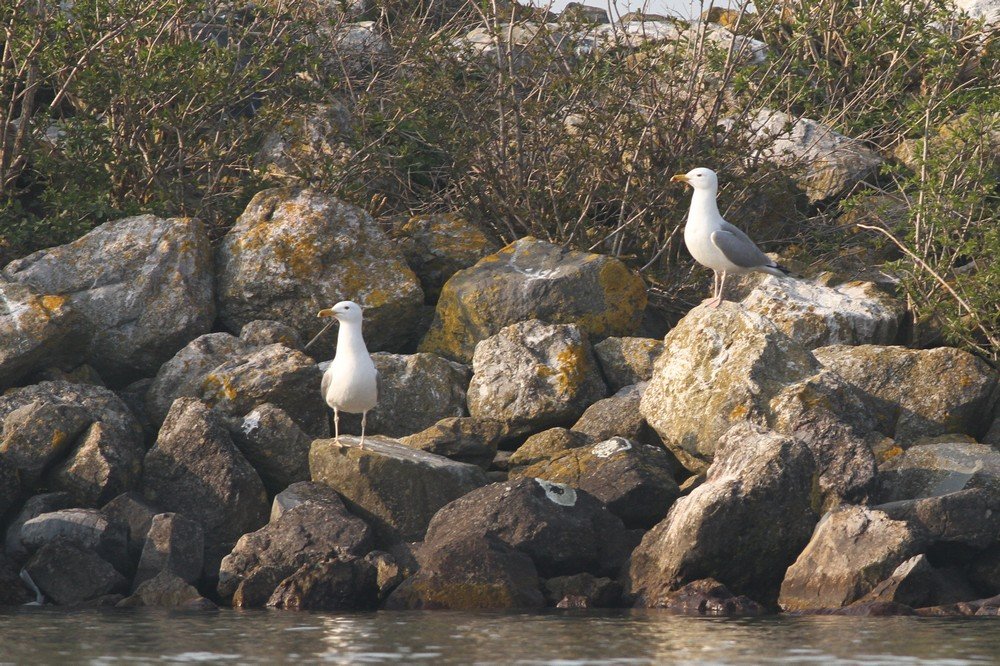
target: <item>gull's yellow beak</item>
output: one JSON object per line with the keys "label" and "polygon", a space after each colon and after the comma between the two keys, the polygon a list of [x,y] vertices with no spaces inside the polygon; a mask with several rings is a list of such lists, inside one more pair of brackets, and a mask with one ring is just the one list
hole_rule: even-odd
{"label": "gull's yellow beak", "polygon": [[670,182],[681,182],[688,183],[688,178],[686,174],[678,174],[671,177]]}
{"label": "gull's yellow beak", "polygon": [[317,316],[320,317],[330,317],[335,316],[334,310],[331,308],[327,308],[320,311]]}

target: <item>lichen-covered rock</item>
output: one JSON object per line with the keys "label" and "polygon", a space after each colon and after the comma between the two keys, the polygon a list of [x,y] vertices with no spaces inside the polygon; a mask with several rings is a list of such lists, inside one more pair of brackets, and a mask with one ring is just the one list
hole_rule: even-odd
{"label": "lichen-covered rock", "polygon": [[309,452],[312,440],[284,410],[270,403],[264,403],[246,414],[242,419],[234,420],[230,430],[235,444],[258,473],[269,493],[277,493],[294,483],[309,480]]}
{"label": "lichen-covered rock", "polygon": [[165,572],[175,575],[187,583],[194,583],[201,577],[204,557],[204,536],[201,524],[176,513],[160,513],[152,518],[138,564],[133,583],[133,588]]}
{"label": "lichen-covered rock", "polygon": [[744,423],[733,427],[721,440],[715,461],[709,468],[705,482],[674,504],[666,518],[646,535],[633,553],[627,574],[627,591],[640,607],[658,607],[666,604],[670,593],[687,583],[710,577],[724,584],[736,594],[744,594],[763,603],[774,603],[785,570],[808,540],[817,519],[811,502],[815,464],[808,448],[796,440]]}
{"label": "lichen-covered rock", "polygon": [[497,247],[479,228],[462,218],[448,214],[415,216],[394,231],[394,236],[407,262],[419,278],[428,302],[434,303],[438,300],[442,287],[451,276],[460,270],[470,267],[482,258],[496,251]]}
{"label": "lichen-covered rock", "polygon": [[968,14],[974,19],[983,19],[988,24],[995,24],[1000,23],[1000,4],[995,0],[954,0],[954,5],[960,10]]}
{"label": "lichen-covered rock", "polygon": [[299,334],[295,329],[281,322],[269,320],[254,320],[244,325],[240,330],[239,339],[248,345],[258,347],[279,343],[289,348],[301,351],[303,347],[303,343]]}
{"label": "lichen-covered rock", "polygon": [[660,607],[675,614],[698,616],[756,616],[765,614],[765,608],[746,596],[733,594],[726,586],[711,578],[707,578],[690,582],[664,596]]}
{"label": "lichen-covered rock", "polygon": [[56,541],[64,541],[95,552],[125,575],[131,572],[131,566],[128,560],[126,534],[120,525],[108,520],[102,513],[94,509],[64,509],[41,514],[25,522],[20,529],[20,542],[28,553],[33,553],[49,543]]}
{"label": "lichen-covered rock", "polygon": [[225,326],[235,332],[254,319],[278,320],[295,328],[304,339],[311,339],[325,323],[315,316],[319,310],[342,300],[355,300],[365,309],[365,336],[370,350],[397,349],[406,343],[412,325],[418,320],[423,297],[418,280],[369,214],[360,209],[310,189],[271,189],[258,193],[220,244],[217,255],[220,316]]}
{"label": "lichen-covered rock", "polygon": [[455,273],[443,287],[432,327],[420,344],[420,349],[467,363],[474,354],[477,343],[496,334],[505,327],[525,320],[536,319],[553,324],[575,324],[596,340],[615,335],[629,335],[639,327],[647,299],[646,290],[642,280],[617,259],[565,249],[527,236],[486,257],[472,267]]}
{"label": "lichen-covered rock", "polygon": [[923,551],[924,538],[906,522],[893,520],[883,512],[865,507],[845,505],[826,514],[817,525],[809,543],[786,573],[778,601],[781,607],[787,611],[842,607],[861,599],[892,574],[900,564]]}
{"label": "lichen-covered rock", "polygon": [[1000,497],[1000,453],[992,447],[958,437],[942,437],[923,443],[919,441],[901,454],[880,465],[881,499],[885,502],[932,497],[974,488],[983,488],[996,497]]}
{"label": "lichen-covered rock", "polygon": [[25,489],[44,475],[44,483],[53,490],[67,490],[79,505],[92,506],[102,503],[135,486],[140,478],[141,462],[145,449],[142,428],[123,401],[111,391],[99,386],[61,381],[50,381],[11,391],[0,397],[0,422],[4,434],[0,449],[18,452],[17,459],[32,451],[28,471],[21,471]]}
{"label": "lichen-covered rock", "polygon": [[662,447],[662,440],[650,426],[640,412],[642,394],[647,386],[643,383],[622,388],[612,396],[599,400],[588,407],[572,427],[572,431],[584,433],[594,441],[601,441],[616,437],[622,437],[644,444]]}
{"label": "lichen-covered rock", "polygon": [[257,529],[267,521],[268,509],[267,496],[260,478],[233,443],[219,416],[202,403],[191,398],[180,398],[174,403],[161,429],[155,445],[145,457],[142,485],[147,499],[165,511],[178,513],[201,524],[205,539],[206,565],[219,560],[243,534]]}
{"label": "lichen-covered rock", "polygon": [[530,557],[512,548],[496,537],[471,535],[420,549],[420,571],[401,583],[389,597],[386,604],[387,609],[460,610],[536,608],[544,607],[544,600],[540,591],[538,575]]}
{"label": "lichen-covered rock", "polygon": [[446,417],[423,431],[398,439],[400,444],[458,461],[476,465],[484,469],[488,469],[495,457],[498,444],[503,438],[505,431],[504,425],[497,421],[477,419],[469,417]]}
{"label": "lichen-covered rock", "polygon": [[341,507],[343,503],[339,495],[331,488],[323,484],[310,481],[301,481],[292,484],[274,496],[271,509],[270,523],[274,522],[286,512],[300,505],[311,502],[333,505],[335,507]]}
{"label": "lichen-covered rock", "polygon": [[750,127],[751,138],[758,145],[760,156],[778,165],[792,168],[796,173],[795,178],[798,185],[805,191],[811,202],[823,201],[846,193],[856,184],[876,172],[883,161],[878,154],[858,141],[842,135],[822,123],[806,118],[795,118],[780,111],[762,109],[752,121]]}
{"label": "lichen-covered rock", "polygon": [[540,574],[547,577],[588,572],[598,576],[616,574],[631,546],[631,540],[621,521],[589,493],[560,484],[532,478],[520,478],[504,483],[494,483],[460,497],[437,512],[428,527],[424,547],[437,547],[452,541],[475,537],[495,536],[512,548],[531,557]]}
{"label": "lichen-covered rock", "polygon": [[413,434],[431,426],[441,419],[449,417],[460,417],[465,415],[466,391],[469,381],[469,367],[428,353],[419,353],[410,355],[383,353],[376,353],[371,355],[380,378],[378,404],[367,415],[368,432],[397,437]]}
{"label": "lichen-covered rock", "polygon": [[266,604],[269,608],[322,611],[367,610],[374,609],[379,599],[376,568],[366,559],[336,557],[317,562],[307,562],[279,583]]}
{"label": "lichen-covered rock", "polygon": [[256,531],[242,536],[230,554],[223,559],[219,575],[218,593],[224,600],[236,596],[234,604],[243,607],[263,606],[272,595],[278,582],[291,575],[303,565],[314,564],[336,557],[361,557],[372,548],[372,531],[364,521],[349,513],[341,499],[334,497],[315,497],[282,512],[278,518]]}
{"label": "lichen-covered rock", "polygon": [[572,449],[589,445],[593,443],[593,439],[587,434],[574,430],[569,430],[557,427],[545,430],[530,437],[515,451],[510,456],[507,462],[510,472],[550,460]]}
{"label": "lichen-covered rock", "polygon": [[673,476],[674,469],[671,458],[663,448],[640,444],[619,436],[595,444],[566,450],[534,464],[511,471],[511,479],[523,476],[548,480],[584,490],[601,501],[630,528],[636,527],[649,528],[661,520],[681,493]]}
{"label": "lichen-covered rock", "polygon": [[719,308],[697,307],[685,316],[664,340],[664,351],[655,364],[654,373],[642,396],[640,412],[685,467],[694,472],[704,471],[712,462],[720,438],[733,424],[751,419],[763,420],[767,413],[769,401],[787,385],[814,375],[820,368],[812,354],[781,331],[771,321],[736,304],[725,302]]}
{"label": "lichen-covered rock", "polygon": [[826,367],[839,375],[862,392],[878,409],[880,431],[893,438],[898,446],[905,448],[919,438],[951,433],[963,433],[979,437],[988,428],[996,399],[997,373],[981,360],[964,351],[951,348],[913,350],[900,347],[867,345],[857,346],[835,345],[814,350],[815,357]]}
{"label": "lichen-covered rock", "polygon": [[87,342],[85,360],[107,379],[122,383],[140,376],[152,374],[167,359],[192,339],[210,330],[215,317],[211,250],[207,233],[197,220],[182,218],[165,219],[150,215],[141,215],[103,224],[72,243],[40,251],[8,264],[3,273],[6,279],[27,284],[42,293],[62,296],[83,319],[84,338]]}
{"label": "lichen-covered rock", "polygon": [[180,577],[168,571],[162,571],[154,577],[144,581],[137,586],[133,594],[117,603],[116,608],[150,607],[189,610],[207,610],[216,608],[215,604],[200,595],[197,589]]}
{"label": "lichen-covered rock", "polygon": [[0,280],[0,390],[14,385],[33,372],[52,366],[70,366],[78,364],[80,353],[87,343],[80,330],[80,319],[66,297],[52,294],[40,294],[27,285]]}
{"label": "lichen-covered rock", "polygon": [[1000,531],[1000,493],[982,488],[971,488],[941,495],[889,502],[875,507],[895,520],[903,520],[921,529],[933,544],[961,544],[978,549],[984,549],[998,542]]}
{"label": "lichen-covered rock", "polygon": [[663,350],[663,341],[653,338],[631,337],[609,337],[594,345],[594,352],[606,381],[612,391],[618,391],[625,387],[648,381],[652,377],[654,364]]}
{"label": "lichen-covered rock", "polygon": [[804,280],[767,277],[741,302],[744,307],[768,318],[790,337],[807,349],[837,344],[892,344],[896,342],[905,312],[904,305],[870,283],[854,282],[836,286],[829,286]]}
{"label": "lichen-covered rock", "polygon": [[552,426],[567,425],[577,419],[589,405],[605,396],[607,389],[601,377],[585,334],[575,324],[547,325],[537,319],[509,326],[477,345],[473,363],[473,376],[468,391],[469,414],[475,418],[499,420],[507,426],[510,435],[532,433]]}
{"label": "lichen-covered rock", "polygon": [[123,592],[127,589],[127,581],[113,566],[91,550],[66,540],[58,539],[41,546],[24,568],[32,580],[47,598],[59,605],[76,605],[110,593]]}
{"label": "lichen-covered rock", "polygon": [[339,443],[332,439],[315,440],[310,453],[310,467],[313,480],[329,486],[342,496],[351,511],[365,520],[375,530],[376,544],[383,547],[400,540],[421,541],[431,519],[440,508],[486,483],[485,475],[480,467],[453,461],[443,457],[412,449],[382,437],[366,437],[364,449],[357,437],[341,436]]}

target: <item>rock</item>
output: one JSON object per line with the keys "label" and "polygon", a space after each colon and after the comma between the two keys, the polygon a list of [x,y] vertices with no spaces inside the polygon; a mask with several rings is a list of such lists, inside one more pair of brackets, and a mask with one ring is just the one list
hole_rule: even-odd
{"label": "rock", "polygon": [[233,443],[219,416],[202,403],[191,398],[180,398],[175,402],[163,424],[156,443],[145,458],[142,485],[147,499],[165,511],[178,513],[202,525],[205,541],[206,567],[219,560],[243,534],[254,530],[266,523],[268,512],[267,496],[260,478]]}
{"label": "rock", "polygon": [[61,296],[85,321],[83,338],[87,341],[85,360],[109,381],[123,384],[138,377],[154,373],[161,364],[192,339],[210,330],[215,317],[211,251],[207,232],[197,220],[182,218],[163,219],[150,214],[105,223],[70,244],[39,251],[9,264],[2,273],[6,279],[27,284],[42,293]]}
{"label": "rock", "polygon": [[868,345],[856,346],[835,345],[814,350],[815,357],[827,368],[838,374],[858,389],[873,403],[881,417],[880,430],[905,448],[919,438],[951,433],[963,433],[975,436],[983,434],[988,426],[996,398],[997,375],[986,363],[966,352],[950,348],[919,350]]}
{"label": "rock", "polygon": [[860,601],[841,608],[823,610],[815,614],[824,615],[851,616],[860,617],[876,617],[909,616],[916,615],[916,611],[908,606],[893,602],[871,601]]}
{"label": "rock", "polygon": [[208,610],[216,608],[215,604],[200,595],[197,590],[182,578],[164,569],[154,577],[140,583],[133,594],[115,605],[120,608],[151,607],[191,610]]}
{"label": "rock", "polygon": [[655,364],[654,373],[641,399],[640,412],[684,466],[693,472],[703,471],[712,463],[720,437],[736,423],[763,418],[767,413],[769,401],[784,387],[813,375],[819,370],[819,364],[809,352],[789,338],[767,319],[736,304],[725,302],[718,308],[697,307],[685,316],[664,340],[664,351]]}
{"label": "rock", "polygon": [[616,437],[623,437],[640,443],[663,448],[662,441],[645,420],[640,412],[641,397],[647,385],[640,384],[625,387],[610,397],[598,401],[589,406],[573,426],[572,430],[586,434],[594,441],[602,441]]}
{"label": "rock", "polygon": [[[40,474],[45,472],[45,484],[54,489],[69,491],[78,504],[96,505],[132,488],[139,480],[141,460],[145,450],[142,428],[123,401],[108,389],[98,386],[60,381],[49,381],[14,390],[0,397],[0,419],[3,434],[0,449],[17,450],[19,460],[26,454],[32,460],[26,473],[22,471],[24,485],[33,484]],[[63,456],[65,460],[49,472],[45,471]]]}
{"label": "rock", "polygon": [[13,506],[21,495],[21,487],[19,471],[13,463],[0,456],[0,516],[5,515],[9,508]]}
{"label": "rock", "polygon": [[559,23],[582,24],[606,24],[610,23],[607,11],[603,8],[585,5],[579,2],[568,2],[559,15]]}
{"label": "rock", "polygon": [[837,344],[892,344],[897,341],[906,307],[870,282],[852,282],[835,287],[804,280],[767,277],[741,302],[744,307],[768,318],[790,337],[807,349]]}
{"label": "rock", "polygon": [[273,500],[269,522],[275,522],[286,512],[305,503],[314,502],[321,504],[331,505],[335,507],[342,507],[343,503],[339,495],[332,489],[324,484],[307,481],[301,481],[292,484],[282,491],[276,494]]}
{"label": "rock", "polygon": [[238,422],[238,426],[230,428],[233,441],[260,476],[269,493],[277,493],[293,483],[310,480],[308,456],[312,440],[284,410],[270,403],[264,403],[250,411]]}
{"label": "rock", "polygon": [[80,333],[80,318],[64,296],[49,294],[40,294],[27,285],[0,280],[0,302],[4,303],[0,309],[0,391],[16,384],[32,373],[51,366],[67,367],[77,363],[86,341]]}
{"label": "rock", "polygon": [[590,436],[584,433],[563,428],[551,428],[531,436],[508,458],[508,467],[512,472],[538,464],[543,464],[567,451],[592,444],[593,440]]}
{"label": "rock", "polygon": [[587,572],[599,576],[616,574],[632,545],[631,540],[620,520],[606,509],[602,503],[585,491],[538,479],[520,478],[504,483],[496,483],[473,491],[450,503],[435,514],[428,527],[425,539],[425,548],[435,548],[449,542],[477,537],[495,536],[510,547],[531,557],[540,575],[548,577]]}
{"label": "rock", "polygon": [[27,573],[46,597],[58,605],[76,605],[111,593],[124,592],[127,587],[127,580],[110,564],[92,551],[74,543],[58,539],[42,546],[25,566]]}
{"label": "rock", "polygon": [[420,550],[420,571],[401,583],[389,597],[386,603],[386,609],[461,610],[537,608],[544,606],[537,573],[531,558],[507,545],[499,539],[491,536],[468,536]]}
{"label": "rock", "polygon": [[674,468],[668,453],[662,448],[637,443],[621,437],[615,437],[596,444],[571,449],[529,466],[512,470],[511,478],[522,476],[537,478],[568,485],[588,492],[606,505],[609,511],[618,516],[627,527],[649,528],[661,520],[681,493],[673,476]]}
{"label": "rock", "polygon": [[965,490],[922,498],[897,501],[881,504],[875,508],[885,513],[894,520],[901,520],[920,528],[934,544],[960,544],[979,549],[984,549],[996,542],[1000,533],[1000,494],[983,488],[971,488]]}
{"label": "rock", "polygon": [[923,616],[994,616],[1000,614],[1000,595],[993,597],[967,602],[920,609],[917,614]]}
{"label": "rock", "polygon": [[379,601],[384,601],[393,590],[404,580],[416,570],[410,571],[403,565],[391,554],[383,551],[372,551],[363,558],[374,567],[376,574],[376,583]]}
{"label": "rock", "polygon": [[410,355],[382,353],[376,353],[371,355],[380,379],[378,405],[367,414],[368,432],[381,434],[391,437],[398,437],[420,432],[446,417],[461,417],[465,415],[466,389],[469,383],[469,367],[442,358],[433,354],[421,353]]}
{"label": "rock", "polygon": [[[598,578],[588,573],[582,573],[574,575],[549,578],[544,583],[544,593],[549,605],[560,607],[612,608],[620,607],[622,588],[620,583],[609,578]],[[572,600],[563,605],[562,602],[568,599]],[[582,607],[579,599],[583,601]]]}
{"label": "rock", "polygon": [[355,76],[369,75],[390,58],[392,51],[390,44],[380,33],[375,21],[361,21],[337,26],[332,36],[337,57],[336,61],[346,68],[348,73]]}
{"label": "rock", "polygon": [[665,519],[646,534],[634,552],[626,575],[627,593],[634,597],[636,607],[658,607],[666,604],[670,593],[687,583],[706,578],[716,579],[738,595],[744,594],[767,604],[774,603],[785,570],[808,541],[817,519],[811,504],[815,463],[809,449],[799,441],[747,423],[735,425],[720,441],[715,461],[709,468],[705,482],[675,503]]}
{"label": "rock", "polygon": [[443,457],[411,449],[388,439],[377,437],[367,438],[363,450],[355,437],[341,436],[340,446],[332,439],[314,441],[310,454],[310,467],[313,480],[329,486],[341,495],[352,512],[364,519],[374,529],[376,545],[385,546],[401,540],[412,541],[422,540],[430,520],[441,507],[486,483],[485,475],[479,467],[453,461]]}
{"label": "rock", "polygon": [[373,610],[379,600],[376,568],[365,559],[345,559],[335,558],[317,562],[306,563],[288,577],[281,581],[267,602],[269,608],[324,611],[362,610]]}
{"label": "rock", "polygon": [[483,419],[488,418],[502,421],[507,427],[510,435],[527,434],[549,427],[568,424],[577,419],[589,405],[606,396],[606,390],[586,337],[576,325],[547,325],[536,319],[509,326],[477,345],[473,363],[473,376],[468,391],[468,406],[471,417]]}
{"label": "rock", "polygon": [[901,604],[913,608],[918,608],[948,604],[975,599],[975,594],[967,583],[961,582],[957,587],[931,566],[926,555],[920,554],[913,557],[900,564],[887,579],[881,582],[861,601],[854,603],[877,602],[885,602]]}
{"label": "rock", "polygon": [[121,525],[108,520],[99,510],[89,509],[65,509],[41,514],[25,522],[20,528],[20,541],[27,553],[34,553],[46,545],[55,541],[63,541],[94,552],[113,566],[124,575],[130,575],[132,567],[127,554],[127,535]]}
{"label": "rock", "polygon": [[808,545],[795,562],[788,568],[778,601],[783,610],[789,611],[842,607],[861,599],[892,574],[900,564],[923,551],[924,538],[906,522],[893,520],[882,511],[858,506],[843,506],[828,513],[820,520]]}
{"label": "rock", "polygon": [[761,109],[750,123],[751,140],[756,143],[761,157],[777,165],[797,169],[796,182],[806,193],[811,203],[823,201],[848,193],[857,183],[876,173],[883,160],[878,154],[858,141],[839,134],[820,122],[805,118],[795,118],[780,111]]}
{"label": "rock", "polygon": [[282,344],[290,349],[302,351],[303,343],[297,331],[293,328],[281,322],[266,320],[254,320],[244,325],[240,331],[239,338],[245,344],[256,347],[266,346],[272,344]]}
{"label": "rock", "polygon": [[290,184],[309,181],[315,175],[308,170],[316,170],[324,161],[341,159],[350,153],[346,143],[353,134],[353,119],[350,109],[340,101],[331,98],[328,103],[306,105],[301,111],[286,115],[280,119],[276,127],[265,137],[256,161],[272,177]]}
{"label": "rock", "polygon": [[496,455],[498,443],[502,440],[505,430],[502,424],[496,421],[476,419],[469,417],[446,417],[423,431],[398,439],[399,443],[405,446],[438,455],[444,456],[457,461],[476,465],[484,469],[488,469]]}
{"label": "rock", "polygon": [[473,356],[477,343],[497,334],[506,326],[535,318],[551,324],[575,324],[595,340],[633,333],[639,326],[647,298],[643,281],[616,259],[562,248],[527,236],[478,261],[475,266],[455,273],[443,287],[432,327],[420,344],[420,350],[467,363]]}
{"label": "rock", "polygon": [[243,607],[262,606],[268,601],[278,583],[306,564],[315,564],[334,557],[360,557],[372,549],[372,531],[365,522],[349,513],[340,499],[316,497],[284,511],[278,518],[256,531],[242,536],[233,549],[222,561],[219,577],[218,591],[221,598],[228,599],[240,592],[233,604]]}
{"label": "rock", "polygon": [[154,516],[159,513],[156,509],[146,502],[140,493],[135,491],[131,491],[117,496],[102,507],[101,511],[110,521],[119,525],[124,529],[127,537],[129,560],[134,563],[139,561]]}
{"label": "rock", "polygon": [[355,300],[365,309],[366,341],[370,350],[398,349],[407,342],[408,332],[419,317],[423,297],[417,278],[368,213],[311,189],[266,189],[255,196],[232,229],[223,237],[217,255],[220,319],[233,332],[255,319],[277,320],[291,326],[305,339],[311,339],[324,324],[315,316],[319,310],[342,300]]}
{"label": "rock", "polygon": [[974,19],[982,19],[988,24],[995,24],[1000,23],[1000,4],[995,0],[954,0],[954,6]]}
{"label": "rock", "polygon": [[765,614],[765,609],[758,603],[743,595],[734,595],[726,586],[711,578],[692,581],[684,585],[675,591],[667,593],[662,600],[662,608],[677,614],[699,616],[756,616]]}
{"label": "rock", "polygon": [[6,531],[3,552],[17,564],[23,563],[30,554],[22,541],[21,530],[24,524],[31,519],[43,514],[73,507],[73,498],[67,493],[59,492],[36,495],[27,500],[16,515],[10,520]]}
{"label": "rock", "polygon": [[605,379],[612,391],[618,391],[626,387],[651,380],[655,361],[663,351],[663,341],[651,338],[631,337],[609,337],[594,345],[593,349]]}
{"label": "rock", "polygon": [[399,248],[410,267],[420,280],[427,302],[432,303],[437,302],[443,286],[450,277],[458,271],[472,266],[483,257],[497,251],[495,244],[476,226],[462,218],[448,214],[436,215],[425,215],[413,217],[393,232]]}
{"label": "rock", "polygon": [[1000,497],[1000,452],[987,445],[964,440],[960,437],[943,437],[932,440],[920,440],[901,454],[880,465],[881,497],[883,502],[933,497],[967,489],[984,488],[994,497]]}
{"label": "rock", "polygon": [[204,557],[204,537],[201,525],[178,513],[162,513],[154,516],[149,528],[133,582],[134,587],[165,572],[173,575],[188,583],[194,583],[201,577]]}
{"label": "rock", "polygon": [[7,557],[0,553],[0,607],[21,605],[34,601],[34,596],[23,583],[15,566]]}

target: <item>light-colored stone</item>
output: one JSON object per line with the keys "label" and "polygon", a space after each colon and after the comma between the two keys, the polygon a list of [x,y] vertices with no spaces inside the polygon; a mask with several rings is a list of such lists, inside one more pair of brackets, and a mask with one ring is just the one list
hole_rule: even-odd
{"label": "light-colored stone", "polygon": [[967,438],[945,436],[929,440],[919,441],[902,453],[880,465],[881,499],[887,502],[934,497],[969,489],[981,488],[1000,499],[1000,452],[988,445],[976,443]]}
{"label": "light-colored stone", "polygon": [[417,433],[448,417],[461,417],[466,415],[466,391],[471,373],[469,367],[429,353],[405,354],[376,353],[371,356],[379,375],[379,387],[378,404],[367,415],[368,432],[398,437]]}
{"label": "light-colored stone", "polygon": [[655,361],[663,351],[663,341],[651,338],[629,337],[610,337],[594,345],[594,351],[604,376],[612,391],[618,391],[625,387],[647,381],[651,378]]}
{"label": "light-colored stone", "polygon": [[52,366],[72,366],[79,362],[79,353],[84,349],[86,340],[80,328],[80,321],[66,297],[52,294],[40,294],[27,285],[0,280],[0,390],[16,384],[31,373]]}

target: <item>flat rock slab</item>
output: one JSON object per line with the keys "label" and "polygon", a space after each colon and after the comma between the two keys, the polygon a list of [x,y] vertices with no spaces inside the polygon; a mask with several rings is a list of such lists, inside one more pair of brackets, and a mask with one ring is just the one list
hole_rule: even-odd
{"label": "flat rock slab", "polygon": [[988,445],[966,440],[960,437],[942,437],[926,443],[918,443],[882,464],[879,475],[882,487],[882,501],[887,502],[933,497],[981,487],[994,497],[1000,497],[1000,452]]}
{"label": "flat rock slab", "polygon": [[342,496],[350,509],[373,527],[378,545],[383,546],[399,541],[421,541],[431,519],[441,507],[486,483],[485,473],[477,466],[453,461],[444,457],[413,449],[386,438],[366,437],[363,449],[360,445],[360,438],[343,435],[340,440],[324,439],[314,441],[310,453],[310,467],[313,480],[331,487]]}

